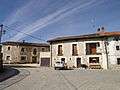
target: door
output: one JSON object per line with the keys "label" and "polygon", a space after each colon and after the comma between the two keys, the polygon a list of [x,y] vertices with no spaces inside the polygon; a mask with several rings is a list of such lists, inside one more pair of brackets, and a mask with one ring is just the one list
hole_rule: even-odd
{"label": "door", "polygon": [[81,65],[81,58],[77,58],[77,67],[78,69]]}
{"label": "door", "polygon": [[37,63],[37,56],[33,56],[32,59],[32,63]]}
{"label": "door", "polygon": [[41,62],[40,66],[42,66],[49,67],[50,65],[50,58],[41,58]]}
{"label": "door", "polygon": [[65,58],[61,58],[61,61],[65,63]]}

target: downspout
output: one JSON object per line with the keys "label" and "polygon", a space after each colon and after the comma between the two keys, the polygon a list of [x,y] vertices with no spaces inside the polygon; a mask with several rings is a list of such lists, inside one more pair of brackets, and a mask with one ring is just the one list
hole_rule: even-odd
{"label": "downspout", "polygon": [[41,66],[41,48],[40,46],[39,58],[39,66]]}
{"label": "downspout", "polygon": [[51,64],[51,68],[52,66],[52,41],[50,44],[50,52]]}
{"label": "downspout", "polygon": [[105,51],[107,63],[107,69],[109,69],[108,56],[107,43],[108,43],[107,38],[106,38],[104,42],[105,47]]}

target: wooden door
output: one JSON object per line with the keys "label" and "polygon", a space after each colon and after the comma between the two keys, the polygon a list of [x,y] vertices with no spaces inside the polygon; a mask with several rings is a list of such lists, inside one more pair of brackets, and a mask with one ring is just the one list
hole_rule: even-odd
{"label": "wooden door", "polygon": [[78,69],[81,65],[81,58],[77,58],[77,67]]}

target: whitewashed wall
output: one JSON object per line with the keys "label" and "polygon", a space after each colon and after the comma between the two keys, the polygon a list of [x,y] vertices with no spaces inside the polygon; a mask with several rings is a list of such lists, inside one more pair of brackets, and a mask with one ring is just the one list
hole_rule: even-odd
{"label": "whitewashed wall", "polygon": [[[81,58],[81,62],[82,64],[86,64],[89,65],[89,57],[99,57],[101,66],[106,69],[107,69],[107,65],[106,56],[105,52],[104,41],[82,41],[72,42],[73,41],[69,42],[57,43],[51,45],[52,47],[52,67],[56,61],[60,61],[62,59],[60,58],[65,58],[65,62],[70,66],[75,66],[75,67],[77,66],[76,59],[77,58]],[[101,55],[86,55],[86,43],[94,43],[96,42],[100,42],[100,48],[99,46],[100,50],[99,51],[103,54]],[[72,44],[77,44],[78,54],[78,56],[72,56]],[[59,56],[57,55],[58,53],[57,49],[58,51],[58,45],[62,45],[63,52],[63,56]]]}
{"label": "whitewashed wall", "polygon": [[109,42],[108,49],[109,60],[109,64],[117,64],[117,58],[120,58],[120,50],[116,50],[116,46],[119,46],[120,48],[120,40],[118,41],[113,41],[113,38],[109,38],[108,41]]}

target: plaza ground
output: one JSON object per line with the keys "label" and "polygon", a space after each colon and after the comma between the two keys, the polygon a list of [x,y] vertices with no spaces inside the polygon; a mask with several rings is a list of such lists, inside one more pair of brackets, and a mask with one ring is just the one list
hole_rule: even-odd
{"label": "plaza ground", "polygon": [[[45,67],[42,67],[38,68],[18,68],[16,69],[20,70],[20,74],[11,78],[11,80],[9,80],[9,79],[4,82],[3,82],[5,85],[10,83],[10,82],[14,83],[7,86],[6,87],[1,83],[0,84],[1,90],[3,89],[6,90],[120,90],[120,70],[87,70],[83,69],[67,70],[54,70],[54,68]],[[5,87],[3,88],[2,88],[3,86]],[[18,79],[20,80],[17,80]]]}

